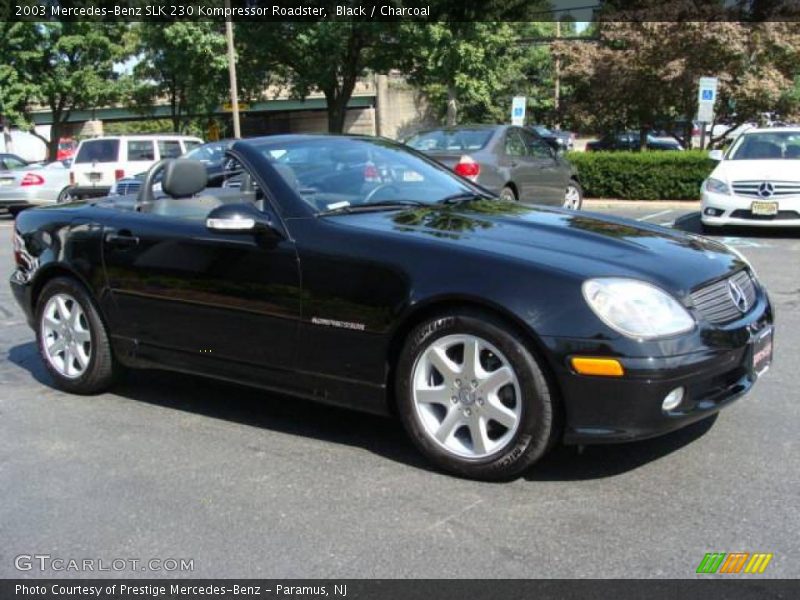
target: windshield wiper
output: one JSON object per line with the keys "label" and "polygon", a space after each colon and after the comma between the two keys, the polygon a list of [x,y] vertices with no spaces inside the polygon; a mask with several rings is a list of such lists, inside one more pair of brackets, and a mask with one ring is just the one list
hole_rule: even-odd
{"label": "windshield wiper", "polygon": [[446,197],[437,202],[440,204],[449,205],[454,205],[477,200],[490,199],[488,196],[474,192],[460,192]]}
{"label": "windshield wiper", "polygon": [[430,204],[421,201],[411,200],[388,200],[381,201],[343,206],[321,212],[320,215],[325,215],[360,212],[365,212],[371,210],[390,209],[412,207],[430,206]]}

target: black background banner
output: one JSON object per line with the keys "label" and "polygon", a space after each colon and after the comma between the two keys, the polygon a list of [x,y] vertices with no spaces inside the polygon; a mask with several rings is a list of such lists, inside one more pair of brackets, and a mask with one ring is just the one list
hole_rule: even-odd
{"label": "black background banner", "polygon": [[135,580],[113,579],[89,580],[74,579],[68,580],[46,579],[0,580],[0,599],[5,600],[85,600],[89,598],[100,600],[140,600],[145,599],[196,600],[200,598],[223,600],[293,599],[298,600],[318,600],[322,598],[356,600],[574,600],[591,598],[669,600],[696,599],[713,600],[717,599],[740,600],[800,597],[800,581],[717,577],[706,579],[680,580],[255,580],[220,579],[216,580]]}
{"label": "black background banner", "polygon": [[[412,21],[429,22],[511,21],[521,22],[561,20],[598,21],[800,21],[800,0],[495,0],[231,0],[232,13],[228,17],[234,21]],[[132,21],[225,20],[224,0],[0,0],[0,20],[127,20]]]}

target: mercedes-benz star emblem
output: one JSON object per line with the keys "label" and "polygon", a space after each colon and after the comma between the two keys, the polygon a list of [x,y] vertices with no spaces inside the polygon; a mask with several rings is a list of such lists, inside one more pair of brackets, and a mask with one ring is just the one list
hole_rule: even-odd
{"label": "mercedes-benz star emblem", "polygon": [[740,312],[745,313],[748,308],[748,301],[741,287],[733,280],[728,280],[728,292],[731,299]]}
{"label": "mercedes-benz star emblem", "polygon": [[758,191],[758,195],[763,198],[770,198],[774,194],[775,190],[773,184],[769,182],[764,182],[759,185]]}

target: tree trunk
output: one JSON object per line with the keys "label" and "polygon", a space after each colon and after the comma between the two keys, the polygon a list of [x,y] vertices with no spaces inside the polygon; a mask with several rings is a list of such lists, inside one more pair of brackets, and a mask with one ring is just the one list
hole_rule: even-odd
{"label": "tree trunk", "polygon": [[5,152],[10,153],[14,153],[13,140],[8,122],[8,121],[4,116],[0,116],[0,121],[2,124],[2,130],[4,141],[5,148]]}
{"label": "tree trunk", "polygon": [[458,116],[457,113],[458,108],[457,99],[457,93],[455,88],[453,85],[449,85],[447,91],[448,97],[446,111],[446,126],[456,126]]}
{"label": "tree trunk", "polygon": [[645,127],[641,127],[639,132],[640,136],[639,143],[639,147],[640,151],[647,150],[647,139],[649,128]]}

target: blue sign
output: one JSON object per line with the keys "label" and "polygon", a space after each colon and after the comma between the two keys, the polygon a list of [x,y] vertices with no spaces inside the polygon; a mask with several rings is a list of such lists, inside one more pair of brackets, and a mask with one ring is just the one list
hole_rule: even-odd
{"label": "blue sign", "polygon": [[523,116],[524,112],[524,110],[520,107],[516,107],[514,110],[514,115],[515,117],[519,117]]}
{"label": "blue sign", "polygon": [[714,99],[714,91],[710,89],[706,89],[702,90],[702,100],[707,101],[713,101]]}

